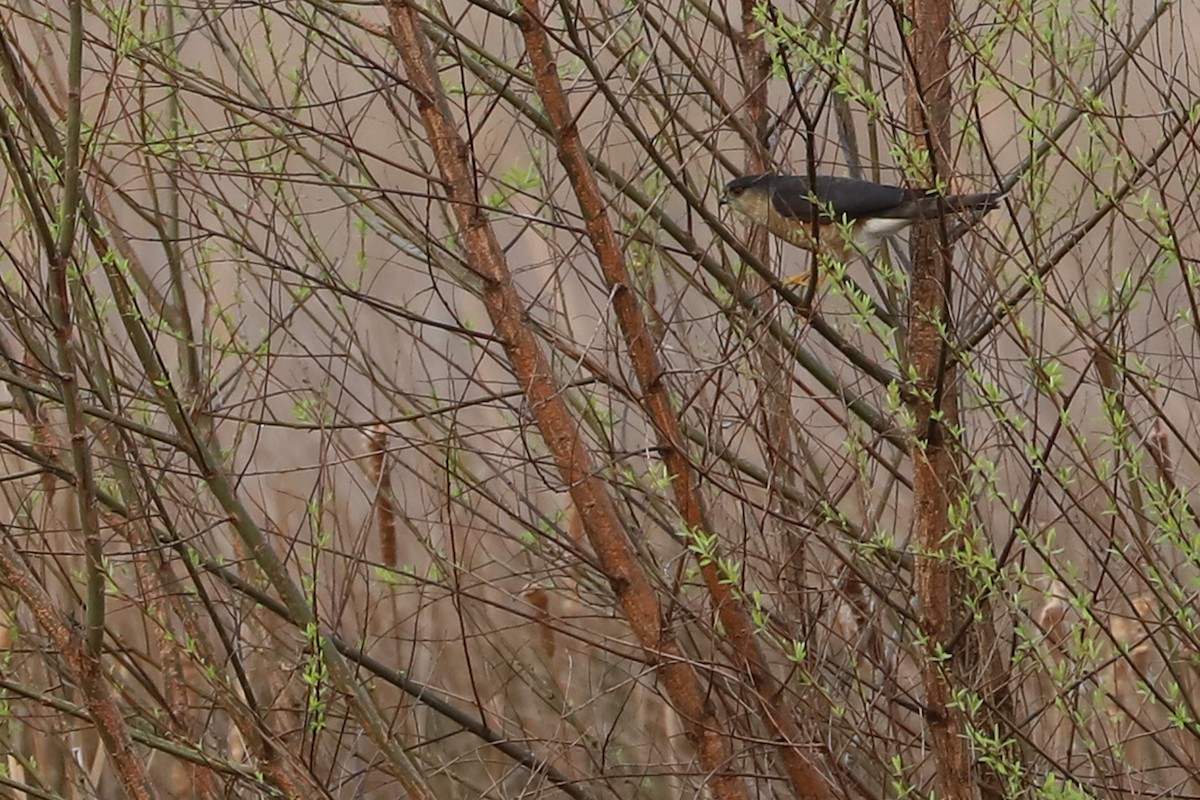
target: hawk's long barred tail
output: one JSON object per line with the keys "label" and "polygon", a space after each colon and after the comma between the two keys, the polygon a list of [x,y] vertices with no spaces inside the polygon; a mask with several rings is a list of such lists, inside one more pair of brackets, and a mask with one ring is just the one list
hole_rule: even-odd
{"label": "hawk's long barred tail", "polygon": [[983,213],[998,208],[1004,196],[1003,193],[995,192],[952,195],[941,198],[934,196],[919,197],[911,202],[915,205],[913,212],[913,218],[936,218],[941,214],[944,206],[947,213]]}

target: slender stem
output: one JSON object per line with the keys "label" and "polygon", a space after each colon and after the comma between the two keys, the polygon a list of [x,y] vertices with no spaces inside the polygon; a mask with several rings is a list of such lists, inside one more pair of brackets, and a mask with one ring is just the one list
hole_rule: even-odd
{"label": "slender stem", "polygon": [[70,35],[68,65],[67,122],[63,172],[63,194],[58,219],[58,233],[53,253],[49,253],[50,297],[60,383],[70,436],[72,456],[77,477],[76,494],[86,562],[87,583],[85,643],[88,656],[99,661],[104,632],[105,604],[103,554],[97,513],[91,499],[94,476],[78,389],[78,380],[71,348],[72,326],[70,265],[73,257],[76,222],[79,216],[81,175],[81,134],[82,122],[81,99],[83,21],[82,0],[72,0],[69,4]]}

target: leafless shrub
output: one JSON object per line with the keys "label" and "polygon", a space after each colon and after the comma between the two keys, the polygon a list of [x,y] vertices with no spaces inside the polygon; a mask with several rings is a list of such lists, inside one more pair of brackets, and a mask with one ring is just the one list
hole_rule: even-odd
{"label": "leafless shrub", "polygon": [[[592,4],[571,2],[127,4],[10,0],[0,6],[0,146],[5,194],[0,253],[0,460],[0,740],[4,797],[670,798],[1039,797],[1050,799],[1200,795],[1197,478],[1200,410],[1196,9],[1184,3],[980,2]],[[715,194],[735,174],[766,170],[845,174],[916,186],[1009,191],[1001,209],[966,226],[935,219],[876,256],[831,266],[720,213]]]}

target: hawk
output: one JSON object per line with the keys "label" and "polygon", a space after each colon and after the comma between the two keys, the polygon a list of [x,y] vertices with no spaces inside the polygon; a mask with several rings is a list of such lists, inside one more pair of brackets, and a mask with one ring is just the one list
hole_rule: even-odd
{"label": "hawk", "polygon": [[932,190],[916,190],[844,177],[817,176],[812,186],[807,177],[771,174],[751,174],[734,179],[725,186],[720,202],[792,244],[807,250],[817,250],[813,235],[813,222],[820,226],[818,235],[821,248],[845,261],[847,243],[860,253],[871,254],[887,236],[896,234],[919,220],[939,217],[943,213],[956,215],[981,214],[996,208],[1004,195],[999,192],[951,195],[940,195]]}

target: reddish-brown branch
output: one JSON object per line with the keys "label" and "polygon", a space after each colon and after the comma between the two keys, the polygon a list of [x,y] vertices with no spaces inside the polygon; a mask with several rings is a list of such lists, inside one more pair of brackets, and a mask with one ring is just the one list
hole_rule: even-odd
{"label": "reddish-brown branch", "polygon": [[[777,339],[766,336],[752,354],[756,361],[756,374],[763,397],[763,419],[760,440],[768,458],[773,485],[782,488],[778,500],[783,517],[793,520],[801,516],[801,507],[788,497],[795,484],[794,410],[792,405],[790,368],[785,367],[784,351]],[[772,62],[758,17],[760,6],[757,0],[741,0],[742,29],[736,41],[745,99],[741,107],[749,129],[754,131],[754,141],[747,141],[746,174],[766,172],[772,168],[769,148],[770,130],[768,87]],[[798,618],[807,620],[806,569],[807,533],[790,524],[777,524],[779,534]],[[769,242],[765,229],[754,225],[747,246],[762,264],[769,262]],[[802,307],[811,308],[813,291],[818,283],[810,274],[811,285],[803,293]],[[767,288],[756,281],[751,287],[755,294]],[[810,269],[817,261],[811,260]]]}
{"label": "reddish-brown branch", "polygon": [[[585,220],[587,233],[598,259],[642,394],[641,401],[656,431],[658,450],[668,469],[676,504],[683,522],[692,530],[710,530],[698,485],[698,477],[687,457],[679,419],[673,408],[656,351],[656,341],[632,288],[633,282],[605,209],[606,205],[562,87],[537,0],[522,0],[523,13],[518,19],[533,68],[535,85],[554,130],[559,159],[565,168]],[[821,799],[830,795],[825,780],[803,751],[804,739],[789,708],[780,708],[778,698],[781,689],[757,643],[753,622],[723,577],[715,559],[700,562],[700,568],[724,629],[754,685],[759,706],[773,733],[781,739],[781,757],[798,797]]]}
{"label": "reddish-brown branch", "polygon": [[[927,712],[924,716],[936,765],[936,794],[949,800],[970,800],[977,797],[967,752],[966,721],[961,704],[954,701],[959,687],[956,674],[961,660],[946,651],[958,628],[963,601],[955,587],[959,579],[953,556],[964,544],[964,531],[950,527],[950,505],[959,506],[963,488],[955,468],[954,439],[958,416],[954,366],[947,350],[952,246],[941,221],[934,220],[917,226],[914,237],[909,342],[911,369],[918,385],[911,406],[914,421],[912,446],[915,535],[919,550],[914,567],[916,594],[922,610],[921,628],[926,643],[922,668]],[[910,128],[923,138],[933,174],[925,177],[945,177],[948,168],[951,136],[950,31],[952,0],[909,0],[906,11],[913,27],[906,48],[911,60],[908,78]]]}
{"label": "reddish-brown branch", "polygon": [[[0,543],[0,579],[17,593],[29,607],[38,623],[69,666],[84,699],[85,705],[124,788],[131,800],[153,800],[155,796],[142,760],[132,751],[132,742],[121,711],[109,690],[100,661],[89,653],[81,629],[57,610],[52,601],[33,573],[7,543]],[[9,537],[6,529],[1,535]]]}
{"label": "reddish-brown branch", "polygon": [[372,430],[370,437],[371,453],[369,459],[369,471],[374,484],[374,493],[373,505],[379,539],[379,556],[382,563],[388,567],[395,568],[397,563],[396,505],[391,486],[391,471],[387,451],[387,431],[385,426],[379,425]]}
{"label": "reddish-brown branch", "polygon": [[[746,800],[747,786],[736,775],[732,753],[693,666],[662,624],[661,610],[653,588],[637,562],[633,548],[585,446],[533,332],[524,323],[526,309],[513,286],[507,262],[487,218],[476,199],[470,167],[469,144],[458,135],[416,11],[407,1],[387,0],[392,39],[401,56],[450,201],[468,260],[483,282],[483,301],[497,334],[504,346],[541,434],[580,513],[588,537],[632,629],[657,669],[663,686],[683,720],[685,730],[703,769],[712,775],[712,792],[724,800]],[[652,335],[643,326],[630,341],[637,354],[651,350]],[[686,513],[698,519],[699,509],[688,507]],[[681,441],[676,433],[668,439],[676,448]]]}

